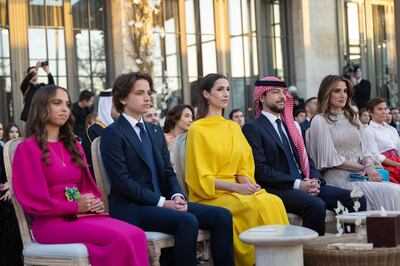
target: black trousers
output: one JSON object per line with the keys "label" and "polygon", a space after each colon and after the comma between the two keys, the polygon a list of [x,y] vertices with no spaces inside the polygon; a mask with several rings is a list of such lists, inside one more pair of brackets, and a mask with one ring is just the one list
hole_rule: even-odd
{"label": "black trousers", "polygon": [[[140,223],[136,225],[146,231],[155,231],[175,235],[175,244],[173,248],[173,265],[180,266],[196,266],[196,242],[198,234],[198,229],[205,229],[210,231],[210,237],[211,251],[214,265],[219,266],[230,266],[234,265],[233,246],[233,227],[232,216],[229,210],[224,208],[194,203],[188,203],[188,212],[181,212],[165,208],[153,206],[145,206],[139,207],[141,215]],[[162,261],[169,261],[163,258]]]}
{"label": "black trousers", "polygon": [[[327,185],[322,185],[320,189],[320,194],[317,196],[313,196],[298,189],[281,190],[273,188],[269,188],[268,191],[280,197],[284,204],[287,212],[296,214],[302,217],[304,226],[317,232],[321,236],[325,234],[325,223],[326,209],[332,210],[337,207],[337,201],[341,202],[343,206],[347,208],[350,212],[354,212],[353,206],[354,202],[350,195],[351,191],[349,190]],[[359,201],[361,205],[360,209],[357,211],[365,211],[367,206],[365,197],[363,196]]]}

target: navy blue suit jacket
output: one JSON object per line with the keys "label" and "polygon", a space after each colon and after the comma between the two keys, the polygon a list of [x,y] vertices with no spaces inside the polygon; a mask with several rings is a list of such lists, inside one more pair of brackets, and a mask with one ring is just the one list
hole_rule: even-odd
{"label": "navy blue suit jacket", "polygon": [[312,123],[308,120],[306,118],[300,125],[301,130],[303,139],[305,142],[305,134],[306,130],[310,128],[311,124]]}
{"label": "navy blue suit jacket", "polygon": [[[102,157],[106,170],[111,182],[110,203],[110,212],[111,216],[135,223],[140,216],[139,210],[135,211],[135,206],[157,206],[160,197],[153,191],[152,182],[151,171],[143,153],[140,140],[132,126],[122,114],[119,119],[105,129],[102,134],[100,148]],[[168,199],[175,193],[183,193],[170,162],[169,153],[163,132],[161,127],[145,122],[145,126],[152,144],[154,159],[156,165],[159,185],[163,196]]]}
{"label": "navy blue suit jacket", "polygon": [[[290,154],[286,154],[279,136],[268,118],[261,114],[259,117],[244,125],[242,129],[245,136],[252,148],[255,165],[255,177],[257,181],[262,187],[280,189],[293,189],[295,178],[295,176],[290,174],[290,168],[288,162],[288,156],[293,156]],[[319,173],[310,157],[309,156],[310,172],[311,177],[321,179],[321,185],[326,183]],[[297,150],[293,149],[294,154],[297,159],[299,157]],[[293,148],[294,145],[290,137],[288,138]]]}

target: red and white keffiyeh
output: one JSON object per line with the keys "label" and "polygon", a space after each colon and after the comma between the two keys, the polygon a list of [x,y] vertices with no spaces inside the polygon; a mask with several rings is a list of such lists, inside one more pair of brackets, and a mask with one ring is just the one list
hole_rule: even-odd
{"label": "red and white keffiyeh", "polygon": [[308,156],[306,151],[304,142],[302,137],[294,122],[293,112],[294,102],[292,97],[288,92],[287,85],[277,77],[272,76],[268,76],[256,81],[255,86],[253,93],[254,104],[255,112],[256,117],[260,116],[262,111],[260,103],[260,97],[266,92],[271,90],[275,88],[283,88],[286,98],[285,107],[281,117],[287,128],[289,132],[288,132],[299,154],[300,164],[302,171],[306,178],[310,178],[310,170]]}

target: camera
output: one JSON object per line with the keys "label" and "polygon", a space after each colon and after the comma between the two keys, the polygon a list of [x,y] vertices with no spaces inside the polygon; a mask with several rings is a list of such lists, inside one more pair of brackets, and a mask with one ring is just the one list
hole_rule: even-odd
{"label": "camera", "polygon": [[41,61],[43,62],[39,62],[41,63],[40,67],[48,66],[48,61]]}

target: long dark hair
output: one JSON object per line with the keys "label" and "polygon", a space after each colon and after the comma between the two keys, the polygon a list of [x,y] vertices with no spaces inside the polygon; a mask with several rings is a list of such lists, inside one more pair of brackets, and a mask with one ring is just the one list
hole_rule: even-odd
{"label": "long dark hair", "polygon": [[20,128],[17,124],[10,122],[12,123],[10,123],[4,128],[3,137],[5,141],[6,142],[10,140],[9,134],[12,128],[15,127],[18,131],[19,137],[21,137],[21,132]]}
{"label": "long dark hair", "polygon": [[192,113],[193,117],[194,115],[194,110],[191,105],[180,104],[178,105],[177,105],[168,111],[164,125],[163,131],[165,132],[163,133],[168,133],[174,129],[177,123],[180,119],[184,110],[187,109],[189,109]]}
{"label": "long dark hair", "polygon": [[345,83],[347,88],[347,94],[348,98],[343,109],[345,117],[348,119],[351,124],[358,128],[359,128],[359,124],[357,122],[357,114],[351,105],[351,101],[354,94],[353,89],[352,83],[347,79],[341,76],[337,75],[327,75],[322,81],[319,88],[318,92],[318,96],[317,113],[321,114],[328,122],[333,123],[335,122],[335,115],[333,115],[330,109],[329,102],[330,98],[330,94],[333,89],[334,84],[341,81]]}
{"label": "long dark hair", "polygon": [[[57,90],[62,90],[66,92],[71,103],[70,98],[66,89],[55,85],[49,85],[41,88],[34,94],[30,108],[26,126],[26,137],[34,136],[43,152],[42,157],[42,161],[46,164],[50,164],[48,157],[49,155],[49,150],[46,145],[47,141],[47,133],[45,126],[50,116],[50,109],[49,107],[50,101],[55,95]],[[78,150],[73,132],[73,126],[75,122],[73,115],[70,115],[65,124],[60,127],[59,140],[63,142],[65,146],[71,155],[73,163],[83,169],[86,167],[83,161],[83,154]]]}
{"label": "long dark hair", "polygon": [[218,79],[226,79],[227,81],[227,77],[221,74],[215,73],[210,73],[203,78],[201,79],[199,87],[199,93],[198,97],[199,100],[197,112],[197,119],[203,118],[206,117],[209,109],[209,105],[208,101],[203,95],[203,91],[205,91],[210,92],[215,83]]}

